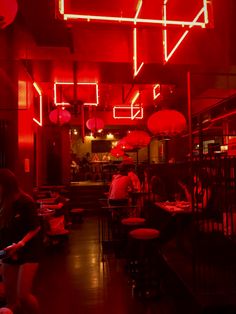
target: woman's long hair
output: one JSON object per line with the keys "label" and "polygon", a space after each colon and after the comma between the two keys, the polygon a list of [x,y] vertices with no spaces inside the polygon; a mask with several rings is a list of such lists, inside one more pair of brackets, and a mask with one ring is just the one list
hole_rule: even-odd
{"label": "woman's long hair", "polygon": [[13,173],[8,169],[0,169],[0,185],[1,189],[0,202],[0,227],[3,227],[7,225],[11,219],[13,214],[13,209],[12,205],[19,195],[20,194],[20,190],[18,181],[14,173]]}

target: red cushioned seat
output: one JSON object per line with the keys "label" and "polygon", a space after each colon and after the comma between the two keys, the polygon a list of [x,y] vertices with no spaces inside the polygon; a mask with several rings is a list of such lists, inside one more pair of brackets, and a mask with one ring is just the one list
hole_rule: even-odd
{"label": "red cushioned seat", "polygon": [[134,230],[129,233],[132,238],[142,240],[150,240],[154,239],[159,238],[160,234],[160,231],[156,229],[144,228],[139,228]]}
{"label": "red cushioned seat", "polygon": [[121,223],[124,225],[132,226],[135,225],[143,225],[145,223],[145,219],[143,218],[133,217],[128,218],[122,219]]}

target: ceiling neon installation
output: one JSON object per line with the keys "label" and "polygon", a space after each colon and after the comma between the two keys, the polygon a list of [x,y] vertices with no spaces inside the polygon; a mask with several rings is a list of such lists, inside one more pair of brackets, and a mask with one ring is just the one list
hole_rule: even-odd
{"label": "ceiling neon installation", "polygon": [[[189,20],[179,20],[175,19],[167,18],[169,11],[169,4],[176,2],[182,4],[184,0],[163,0],[162,8],[160,8],[162,11],[162,18],[160,19],[147,18],[139,17],[142,13],[143,1],[141,0],[138,2],[136,12],[134,17],[122,16],[115,16],[83,14],[79,14],[71,12],[66,12],[66,5],[70,0],[58,0],[58,6],[60,15],[62,16],[64,20],[74,20],[92,22],[104,22],[124,24],[124,23],[129,24],[134,27],[133,32],[133,59],[134,77],[137,76],[144,64],[142,61],[138,67],[137,30],[137,25],[146,25],[159,26],[163,27],[162,37],[163,49],[163,55],[164,63],[168,62],[174,54],[180,45],[184,40],[188,34],[191,28],[196,27],[206,28],[209,23],[208,9],[208,5],[211,5],[211,0],[199,0],[199,8]],[[172,49],[168,52],[168,29],[171,25],[185,30],[183,34],[175,44]]]}

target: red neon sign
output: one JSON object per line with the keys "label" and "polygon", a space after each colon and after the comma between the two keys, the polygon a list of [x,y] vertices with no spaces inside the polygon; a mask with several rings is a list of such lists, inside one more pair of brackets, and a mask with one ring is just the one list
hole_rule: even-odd
{"label": "red neon sign", "polygon": [[[68,106],[71,104],[68,102],[63,100],[63,96],[59,94],[61,94],[59,89],[62,88],[64,87],[62,86],[72,86],[73,88],[74,83],[72,82],[54,82],[54,104],[57,106]],[[81,87],[85,86],[89,86],[94,87],[94,89],[95,101],[92,101],[84,102],[84,105],[91,106],[97,106],[99,101],[98,83],[94,82],[78,82],[77,85]]]}
{"label": "red neon sign", "polygon": [[42,94],[41,90],[36,82],[33,82],[33,85],[39,97],[39,121],[38,119],[34,117],[33,120],[35,123],[42,127],[43,123],[43,107],[42,98]]}

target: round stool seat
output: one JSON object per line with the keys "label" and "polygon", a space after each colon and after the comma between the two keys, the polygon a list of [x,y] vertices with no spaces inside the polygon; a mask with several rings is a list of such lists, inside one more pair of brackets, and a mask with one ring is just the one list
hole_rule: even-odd
{"label": "round stool seat", "polygon": [[86,210],[83,208],[74,208],[69,212],[72,214],[81,214]]}
{"label": "round stool seat", "polygon": [[160,231],[156,229],[144,228],[139,228],[134,230],[129,233],[132,238],[142,240],[150,240],[154,239],[159,238],[160,234]]}
{"label": "round stool seat", "polygon": [[122,219],[121,223],[124,225],[131,226],[137,225],[141,225],[145,224],[145,219],[143,218],[133,217],[129,217],[131,218],[126,218]]}
{"label": "round stool seat", "polygon": [[4,308],[0,308],[0,314],[13,314],[13,313],[9,308],[3,307]]}

